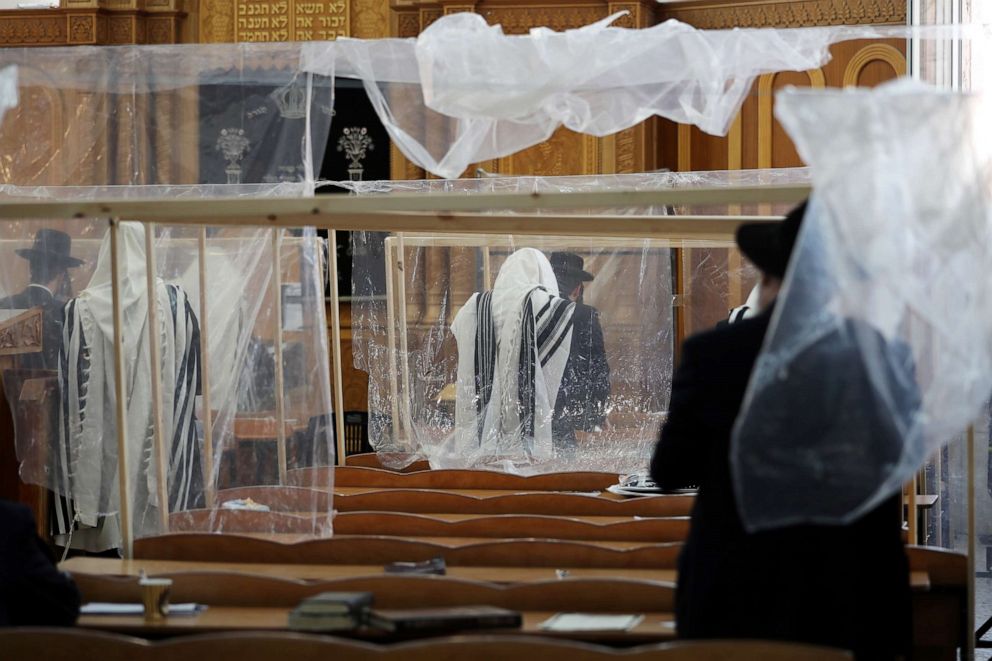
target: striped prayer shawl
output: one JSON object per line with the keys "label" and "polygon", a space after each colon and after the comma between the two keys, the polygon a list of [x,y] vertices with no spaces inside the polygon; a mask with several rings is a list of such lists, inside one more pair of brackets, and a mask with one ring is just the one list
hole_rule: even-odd
{"label": "striped prayer shawl", "polygon": [[[119,511],[113,345],[93,319],[86,300],[78,298],[68,302],[59,359],[61,394],[61,426],[58,446],[54,450],[54,491],[63,497],[54,509],[53,533],[58,534],[102,524],[102,516]],[[174,285],[159,284],[158,292],[162,390],[163,439],[168,445],[169,464],[166,471],[170,512],[202,506],[203,484],[193,402],[200,388],[200,340],[198,320],[184,291]],[[157,533],[157,473],[154,450],[154,427],[151,394],[150,352],[146,317],[137,333],[125,334],[127,391],[128,395],[127,426],[129,473],[132,489],[132,516],[136,535]],[[92,550],[112,546],[117,540],[103,538],[97,543],[83,543]]]}
{"label": "striped prayer shawl", "polygon": [[[510,412],[503,405],[496,413],[500,429],[506,430],[511,427],[508,420],[516,420],[523,439],[534,439],[539,427],[551,423],[546,411],[539,410],[537,399],[537,372],[552,364],[560,368],[558,382],[568,354],[569,345],[566,341],[572,330],[574,305],[568,301],[551,295],[542,287],[536,287],[525,296],[522,304],[519,333],[520,343],[516,367],[516,399]],[[487,412],[491,404],[499,343],[493,316],[491,291],[475,296],[476,326],[474,360],[474,400],[477,417],[476,434],[479,444],[483,443],[486,428]],[[552,408],[557,390],[555,385],[550,401]]]}

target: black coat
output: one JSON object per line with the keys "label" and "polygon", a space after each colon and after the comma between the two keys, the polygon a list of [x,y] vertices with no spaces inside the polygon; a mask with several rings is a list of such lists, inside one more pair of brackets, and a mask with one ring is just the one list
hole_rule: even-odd
{"label": "black coat", "polygon": [[603,333],[598,313],[595,308],[581,303],[576,303],[572,318],[573,328],[569,354],[556,400],[552,430],[556,448],[571,449],[575,443],[575,431],[591,431],[604,422],[606,401],[611,392],[610,369],[606,355]]}
{"label": "black coat", "polygon": [[0,300],[0,310],[24,310],[39,307],[43,309],[42,349],[40,353],[18,355],[17,366],[26,369],[41,369],[56,370],[58,366],[58,354],[62,337],[65,301],[57,299],[46,288],[38,286],[29,286],[19,293]]}
{"label": "black coat", "polygon": [[853,649],[861,659],[892,658],[908,651],[911,634],[908,564],[901,536],[901,498],[897,493],[854,523],[844,526],[799,525],[753,534],[746,533],[740,520],[732,484],[729,459],[731,432],[770,320],[770,311],[756,317],[694,336],[684,343],[680,363],[674,377],[669,414],[652,461],[651,475],[663,489],[699,485],[688,538],[680,558],[676,607],[679,636],[686,638],[756,638],[791,640]]}
{"label": "black coat", "polygon": [[80,607],[80,593],[71,579],[57,570],[51,553],[36,533],[35,522],[29,509],[21,505],[0,500],[0,626],[71,626],[75,621]]}

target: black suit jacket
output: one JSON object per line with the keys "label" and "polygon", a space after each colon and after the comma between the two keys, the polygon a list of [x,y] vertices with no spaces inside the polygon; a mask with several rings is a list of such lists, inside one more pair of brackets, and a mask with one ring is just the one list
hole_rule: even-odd
{"label": "black suit jacket", "polygon": [[556,446],[564,448],[575,444],[575,430],[591,431],[603,423],[605,416],[605,403],[611,392],[610,369],[606,355],[603,333],[598,312],[595,308],[581,303],[576,303],[572,318],[573,328],[569,354],[556,400],[552,430]]}
{"label": "black suit jacket", "polygon": [[75,621],[80,607],[80,594],[72,580],[66,575],[58,571],[49,550],[37,536],[33,517],[28,507],[0,500],[0,593],[0,626],[71,626]]}
{"label": "black suit jacket", "polygon": [[752,534],[746,533],[740,519],[732,483],[729,458],[730,437],[752,370],[768,327],[771,311],[688,339],[683,346],[680,364],[674,375],[670,409],[651,463],[652,478],[665,489],[699,485],[688,538],[680,558],[676,605],[679,636],[690,638],[758,638],[792,640],[854,649],[860,659],[893,658],[908,651],[911,627],[907,560],[901,537],[901,496],[894,495],[859,520],[847,526],[794,526]]}

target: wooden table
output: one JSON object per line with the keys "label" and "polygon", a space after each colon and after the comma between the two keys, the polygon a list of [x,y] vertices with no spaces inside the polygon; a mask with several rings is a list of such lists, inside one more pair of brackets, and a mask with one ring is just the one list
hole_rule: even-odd
{"label": "wooden table", "polygon": [[[299,580],[329,580],[383,574],[383,567],[374,565],[304,565],[147,560],[77,557],[60,564],[60,569],[71,572],[100,575],[137,576],[143,571],[149,575],[185,572],[236,572]],[[547,581],[557,577],[556,570],[551,568],[519,567],[447,567],[447,575],[456,578],[505,584]],[[590,578],[610,578],[676,582],[678,572],[674,569],[563,568],[573,577]],[[918,593],[930,590],[930,579],[927,571],[910,571],[910,587]]]}
{"label": "wooden table", "polygon": [[[171,616],[158,623],[147,623],[142,615],[124,616],[107,616],[97,615],[81,616],[76,623],[79,627],[147,637],[160,637],[189,634],[231,631],[288,631],[288,609],[255,607],[210,607],[195,616]],[[674,613],[646,613],[642,622],[630,631],[614,632],[548,632],[540,629],[539,624],[555,614],[554,612],[523,612],[523,626],[518,629],[461,630],[459,634],[529,634],[592,642],[638,644],[646,644],[666,641],[675,638]],[[360,629],[353,632],[333,632],[333,634],[382,642],[400,640],[395,634],[373,629]]]}
{"label": "wooden table", "polygon": [[[235,572],[298,580],[331,580],[384,574],[382,565],[304,565],[178,561],[158,560],[129,560],[106,558],[77,557],[60,564],[60,569],[73,573],[113,576],[138,576],[142,570],[149,575],[169,574],[183,572]],[[464,579],[504,584],[540,582],[554,579],[558,576],[554,568],[528,567],[462,567],[447,567],[447,576]],[[676,570],[670,569],[561,568],[568,571],[570,576],[585,578],[616,578],[671,582],[676,581]],[[916,572],[925,577],[927,572]]]}
{"label": "wooden table", "polygon": [[[544,494],[573,495],[619,501],[626,501],[631,499],[620,495],[617,495],[605,490],[584,492],[572,491],[509,490],[483,489],[432,489],[399,487],[395,488],[389,487],[344,487],[334,486],[332,490],[335,495],[353,495],[374,492],[390,492],[409,491],[440,492],[482,498],[486,498],[524,494]],[[674,494],[670,497],[685,498],[685,494]],[[652,497],[667,497],[667,495],[657,495]]]}

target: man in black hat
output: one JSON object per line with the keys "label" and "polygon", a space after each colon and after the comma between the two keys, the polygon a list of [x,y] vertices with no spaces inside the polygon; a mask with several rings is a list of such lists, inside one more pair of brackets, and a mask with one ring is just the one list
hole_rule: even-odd
{"label": "man in black hat", "polygon": [[604,423],[606,401],[610,394],[610,370],[606,355],[602,330],[597,309],[583,303],[584,284],[595,279],[592,274],[584,270],[584,259],[577,254],[568,252],[553,252],[549,257],[559,287],[559,295],[575,302],[572,337],[569,354],[555,406],[552,431],[556,452],[567,455],[576,449],[576,431],[593,431]]}
{"label": "man in black hat", "polygon": [[[679,561],[676,613],[678,633],[682,638],[757,638],[790,640],[852,649],[860,659],[896,659],[908,653],[911,627],[907,560],[901,536],[902,503],[898,493],[846,526],[795,525],[749,534],[742,525],[731,475],[730,440],[753,367],[761,348],[806,207],[805,202],[778,224],[745,224],[737,231],[737,243],[744,255],[761,270],[759,315],[691,337],[684,342],[680,362],[674,376],[668,416],[651,463],[651,476],[662,489],[699,485],[689,533]],[[803,360],[811,376],[806,391],[790,382],[790,392],[776,391],[771,405],[805,406],[809,425],[795,430],[797,451],[804,438],[814,436],[818,425],[835,424],[839,413],[852,401],[875,403],[873,390],[856,353],[859,341],[885,351],[880,335],[849,321],[820,340]],[[892,430],[863,403],[853,421],[851,433],[866,436],[865,451],[887,452]],[[829,387],[816,378],[829,370],[833,377]]]}
{"label": "man in black hat", "polygon": [[64,307],[71,294],[71,282],[68,269],[80,266],[83,261],[71,256],[71,239],[69,235],[58,230],[40,229],[36,234],[32,248],[16,249],[16,254],[28,261],[30,270],[30,283],[23,291],[0,300],[0,309],[19,310],[41,307],[44,312],[43,349],[40,355],[34,356],[27,354],[21,358],[21,367],[32,368],[56,369],[64,316]]}

